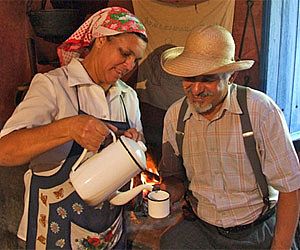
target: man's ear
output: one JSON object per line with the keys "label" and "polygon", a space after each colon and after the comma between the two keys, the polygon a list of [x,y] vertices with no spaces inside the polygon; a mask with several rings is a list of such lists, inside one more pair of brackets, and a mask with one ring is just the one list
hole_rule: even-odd
{"label": "man's ear", "polygon": [[233,72],[230,77],[229,80],[229,84],[232,84],[236,78],[238,73],[239,72]]}

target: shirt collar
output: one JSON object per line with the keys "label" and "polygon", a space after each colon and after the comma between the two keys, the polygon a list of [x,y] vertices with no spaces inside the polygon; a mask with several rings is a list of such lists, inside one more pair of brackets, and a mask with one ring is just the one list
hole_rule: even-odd
{"label": "shirt collar", "polygon": [[242,114],[242,111],[238,103],[237,96],[237,85],[235,84],[230,84],[228,89],[228,93],[221,108],[220,113],[223,113],[225,109],[226,110],[231,113],[236,114]]}
{"label": "shirt collar", "polygon": [[83,66],[81,62],[83,60],[73,58],[71,62],[66,66],[68,73],[68,83],[70,87],[72,87],[78,85],[90,84],[94,84],[94,83]]}
{"label": "shirt collar", "polygon": [[[238,103],[237,96],[237,88],[236,84],[232,84],[230,85],[229,86],[227,95],[225,98],[222,106],[218,113],[217,115],[216,113],[216,117],[219,117],[225,111],[227,111],[234,114],[242,114],[242,111]],[[186,120],[190,118],[193,114],[193,108],[189,107],[191,106],[189,104],[183,120],[185,121]]]}
{"label": "shirt collar", "polygon": [[[70,87],[76,86],[79,85],[90,85],[95,84],[86,71],[81,62],[84,59],[77,59],[73,58],[71,62],[66,66],[69,74],[68,75],[68,83]],[[126,92],[129,90],[129,86],[119,79],[120,80],[117,80],[116,84],[110,88],[109,92],[116,93]]]}

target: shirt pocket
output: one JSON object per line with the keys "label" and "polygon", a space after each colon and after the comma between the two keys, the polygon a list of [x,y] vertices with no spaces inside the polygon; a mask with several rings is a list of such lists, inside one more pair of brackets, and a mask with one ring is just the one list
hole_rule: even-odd
{"label": "shirt pocket", "polygon": [[257,187],[255,177],[250,162],[246,153],[242,136],[238,137],[230,137],[227,142],[226,149],[221,155],[221,159],[223,167],[224,185],[225,190],[229,192],[247,192],[252,193]]}

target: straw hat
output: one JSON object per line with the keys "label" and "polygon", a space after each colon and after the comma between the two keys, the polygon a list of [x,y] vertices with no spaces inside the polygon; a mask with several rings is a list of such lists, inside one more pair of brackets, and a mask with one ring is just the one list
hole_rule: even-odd
{"label": "straw hat", "polygon": [[251,68],[254,63],[254,60],[246,60],[236,61],[234,60],[235,50],[235,43],[231,34],[231,33],[221,26],[215,25],[211,25],[209,26],[202,26],[198,27],[191,32],[187,38],[185,47],[176,47],[169,49],[162,53],[161,60],[162,68],[168,73],[176,76],[189,77],[201,75],[213,74],[245,70]]}

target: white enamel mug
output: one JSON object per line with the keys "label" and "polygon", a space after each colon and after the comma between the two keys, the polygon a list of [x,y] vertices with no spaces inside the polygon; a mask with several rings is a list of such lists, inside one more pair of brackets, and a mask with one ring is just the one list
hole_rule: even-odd
{"label": "white enamel mug", "polygon": [[155,190],[157,191],[153,191],[148,194],[148,213],[150,217],[155,218],[163,218],[167,217],[170,213],[170,195],[167,191],[159,190]]}

